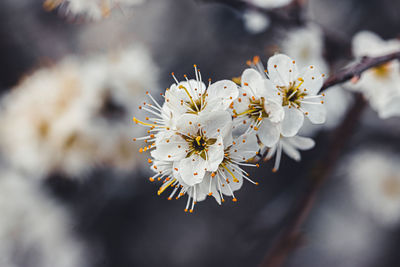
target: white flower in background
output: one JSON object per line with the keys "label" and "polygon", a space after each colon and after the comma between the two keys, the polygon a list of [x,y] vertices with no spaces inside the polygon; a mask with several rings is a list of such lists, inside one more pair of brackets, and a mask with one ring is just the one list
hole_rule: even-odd
{"label": "white flower in background", "polygon": [[176,117],[186,113],[196,114],[213,112],[220,110],[227,110],[231,103],[237,98],[238,94],[237,84],[229,80],[223,80],[213,83],[209,80],[208,88],[202,81],[201,73],[194,64],[196,79],[189,80],[185,74],[184,76],[187,81],[179,82],[176,78],[173,72],[172,75],[176,83],[172,84],[170,88],[165,91],[165,103],[173,112]]}
{"label": "white flower in background", "polygon": [[349,181],[354,194],[355,199],[360,208],[372,216],[376,220],[381,223],[388,226],[394,226],[400,222],[400,165],[399,167],[400,158],[398,155],[379,150],[367,149],[366,150],[358,151],[350,156],[347,162],[345,162],[344,169],[349,178]]}
{"label": "white flower in background", "polygon": [[9,126],[0,128],[0,150],[10,165],[27,173],[45,177],[53,172],[60,172],[69,176],[80,177],[92,168],[100,164],[124,171],[128,171],[137,166],[137,150],[131,143],[131,134],[141,135],[139,129],[134,129],[129,125],[130,115],[140,104],[139,100],[145,88],[157,88],[156,82],[157,72],[146,50],[136,47],[131,49],[92,58],[83,63],[75,58],[67,58],[53,67],[40,69],[24,79],[18,86],[2,99],[2,109],[0,122]]}
{"label": "white flower in background", "polygon": [[270,9],[282,7],[288,5],[293,1],[291,0],[244,0],[244,1],[259,7],[264,8]]}
{"label": "white flower in background", "polygon": [[295,29],[288,32],[282,42],[281,41],[282,52],[292,58],[296,59],[296,63],[300,68],[307,67],[313,64],[320,72],[325,73],[328,71],[328,67],[323,56],[324,48],[324,43],[322,31],[320,29],[317,25],[308,25],[307,27]]}
{"label": "white flower in background", "polygon": [[163,181],[163,185],[159,188],[158,196],[170,187],[174,188],[168,197],[169,200],[176,196],[176,200],[187,194],[188,198],[185,211],[193,212],[196,203],[205,200],[207,196],[213,196],[218,203],[224,202],[224,195],[232,196],[234,202],[238,201],[233,192],[239,190],[243,183],[243,178],[254,184],[259,185],[248,177],[248,173],[243,170],[240,166],[254,166],[258,167],[258,164],[252,164],[247,162],[251,159],[258,153],[259,147],[256,136],[251,134],[246,134],[240,136],[230,143],[224,145],[224,154],[223,159],[216,170],[212,172],[206,171],[200,182],[192,185],[186,183],[181,176],[178,168],[174,167],[174,161],[155,161],[154,164],[150,158],[148,163],[153,163],[151,168],[156,174],[150,177],[150,181]]}
{"label": "white flower in background", "polygon": [[[400,66],[398,61],[394,60],[366,71],[362,75],[359,81],[353,85],[348,85],[353,89],[362,92],[369,102],[373,109],[377,111],[380,118],[385,119],[394,116],[400,116]],[[353,53],[355,57],[360,58],[364,56],[372,56],[370,57],[381,56],[393,52],[400,51],[400,40],[391,40],[385,41],[372,32],[362,31],[355,35],[353,39]]]}
{"label": "white flower in background", "polygon": [[58,7],[62,8],[66,10],[66,14],[71,14],[75,16],[81,15],[86,16],[91,19],[97,20],[106,17],[110,15],[112,9],[119,7],[135,5],[143,3],[146,0],[45,0],[43,5],[46,10],[52,10]]}
{"label": "white flower in background", "polygon": [[137,148],[131,144],[132,136],[144,134],[144,132],[137,127],[133,128],[130,123],[132,114],[136,111],[138,107],[157,111],[158,107],[149,103],[141,103],[143,92],[149,90],[146,95],[155,101],[150,94],[158,88],[158,70],[147,50],[140,46],[136,46],[131,48],[109,53],[108,55],[94,57],[86,62],[83,68],[83,87],[84,95],[79,103],[88,110],[90,117],[87,127],[87,131],[97,143],[102,143],[98,147],[97,157],[99,162],[107,165],[122,171],[129,171],[138,166]]}
{"label": "white flower in background", "polygon": [[277,144],[276,144],[270,148],[264,147],[262,155],[265,155],[265,160],[268,160],[275,156],[275,161],[273,169],[273,173],[274,172],[278,171],[282,155],[282,151],[291,158],[296,161],[301,161],[301,156],[299,150],[307,150],[312,149],[315,145],[314,140],[310,138],[298,136],[289,137],[285,137],[281,136],[281,137]]}
{"label": "white flower in background", "polygon": [[76,106],[74,100],[82,96],[80,80],[79,65],[76,59],[70,58],[51,68],[40,69],[24,79],[21,83],[2,99],[2,108],[0,122],[8,127],[0,127],[0,139],[1,151],[7,161],[14,167],[30,174],[46,175],[57,168],[73,175],[84,172],[93,164],[96,146],[92,139],[82,134],[82,130],[86,129],[87,112],[82,112],[81,107]]}
{"label": "white flower in background", "polygon": [[243,16],[243,20],[245,28],[249,33],[253,34],[257,34],[263,32],[268,28],[270,24],[270,20],[268,16],[264,13],[254,10],[249,9],[244,11]]}
{"label": "white flower in background", "polygon": [[[265,76],[258,71],[250,68],[245,70],[242,75],[241,80],[240,96],[238,98],[234,103],[233,110],[236,125],[248,125],[247,132],[254,130],[257,134],[264,145],[269,146],[274,145],[279,139],[281,132],[281,128],[280,124],[284,118],[284,112],[280,103],[272,101],[268,94],[266,87],[268,83]],[[257,56],[254,60],[258,62]]]}
{"label": "white flower in background", "polygon": [[26,266],[37,267],[81,267],[88,266],[88,255],[85,254],[84,244],[75,237],[72,232],[72,227],[69,216],[64,212],[59,203],[55,203],[38,185],[29,179],[25,179],[17,175],[3,171],[1,174],[0,185],[0,209],[2,213],[2,218],[0,221],[0,265],[10,267]]}

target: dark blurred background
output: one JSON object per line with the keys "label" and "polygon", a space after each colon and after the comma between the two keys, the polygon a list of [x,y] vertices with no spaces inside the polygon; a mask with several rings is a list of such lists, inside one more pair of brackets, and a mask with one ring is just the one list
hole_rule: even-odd
{"label": "dark blurred background", "polygon": [[[106,267],[157,266],[257,266],[279,233],[287,223],[289,212],[304,191],[313,165],[326,151],[326,144],[330,137],[330,132],[321,131],[316,137],[316,148],[302,153],[302,161],[298,164],[284,155],[279,173],[271,173],[272,163],[263,163],[259,169],[249,169],[250,174],[260,183],[257,187],[246,182],[237,194],[238,203],[227,201],[220,207],[212,198],[198,204],[193,214],[184,213],[185,199],[168,201],[165,196],[157,196],[157,186],[148,181],[148,175],[139,170],[121,175],[105,168],[97,168],[83,180],[69,179],[58,173],[52,174],[42,182],[51,196],[67,206],[75,223],[75,231],[87,243],[92,266]],[[56,11],[44,12],[41,0],[1,0],[0,5],[0,90],[5,93],[18,83],[22,77],[40,67],[56,62],[71,54],[84,56],[107,51],[131,43],[140,42],[150,50],[160,70],[160,92],[173,82],[169,74],[173,70],[179,78],[185,73],[192,73],[192,64],[199,64],[204,78],[221,79],[239,76],[245,67],[246,60],[259,54],[265,63],[271,47],[279,41],[279,36],[291,27],[273,22],[266,31],[258,34],[248,34],[243,25],[241,10],[223,4],[186,0],[149,0],[141,6],[134,7],[128,14],[120,14],[99,22],[73,20]],[[320,194],[310,219],[304,227],[305,237],[301,246],[290,258],[286,266],[375,266],[400,266],[399,243],[399,225],[387,227],[373,220],[359,209],[346,182],[346,172],[338,168]],[[361,30],[371,30],[386,38],[396,38],[400,32],[400,0],[310,0],[307,5],[306,16],[349,43],[352,35]],[[361,148],[376,147],[399,154],[400,119],[379,120],[373,111],[368,109],[343,154],[342,159]]]}

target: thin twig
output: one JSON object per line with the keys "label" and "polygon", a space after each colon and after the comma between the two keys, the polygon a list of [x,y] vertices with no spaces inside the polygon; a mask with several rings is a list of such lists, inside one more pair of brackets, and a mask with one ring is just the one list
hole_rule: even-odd
{"label": "thin twig", "polygon": [[377,57],[363,57],[360,62],[341,71],[336,74],[331,76],[325,81],[323,86],[321,90],[324,90],[330,87],[350,80],[354,78],[359,79],[363,72],[371,68],[376,67],[383,64],[396,59],[400,61],[400,51],[398,51],[393,53]]}
{"label": "thin twig", "polygon": [[[289,255],[298,245],[301,240],[302,234],[301,228],[307,219],[314,204],[317,195],[324,182],[328,179],[336,164],[342,152],[351,136],[366,105],[366,102],[361,94],[356,94],[356,101],[352,107],[347,113],[343,122],[337,128],[333,134],[327,153],[320,162],[317,163],[310,176],[312,179],[309,187],[299,204],[294,210],[292,218],[289,224],[282,234],[278,238],[276,242],[270,250],[260,266],[265,267],[278,267],[283,265]],[[349,67],[328,78],[323,85],[322,91],[334,85],[345,82],[354,78],[358,79],[364,71],[396,59],[400,59],[400,51],[379,57],[363,57],[360,62]]]}

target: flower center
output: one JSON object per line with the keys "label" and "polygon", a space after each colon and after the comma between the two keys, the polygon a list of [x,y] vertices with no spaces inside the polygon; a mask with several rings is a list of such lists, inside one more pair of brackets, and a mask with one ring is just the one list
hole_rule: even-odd
{"label": "flower center", "polygon": [[388,76],[390,68],[390,62],[383,64],[373,68],[374,74],[380,78],[384,78]]}
{"label": "flower center", "polygon": [[269,117],[269,115],[265,110],[264,106],[265,98],[263,97],[257,99],[254,97],[250,98],[249,99],[250,105],[249,103],[248,109],[240,113],[235,112],[235,116],[247,115],[250,118],[255,121],[262,120],[260,119]]}
{"label": "flower center", "polygon": [[294,105],[295,107],[299,107],[301,104],[301,100],[308,94],[301,90],[300,91],[300,86],[304,83],[304,79],[300,78],[298,79],[299,83],[293,83],[293,85],[289,87],[280,87],[279,89],[281,94],[283,95],[282,100],[282,106]]}
{"label": "flower center", "polygon": [[199,131],[197,135],[193,136],[185,136],[184,139],[188,142],[189,146],[189,149],[187,154],[186,157],[189,157],[193,155],[193,154],[197,154],[201,156],[205,161],[207,158],[208,147],[214,144],[216,144],[215,143],[217,139],[213,138],[208,138],[203,135],[202,132]]}
{"label": "flower center", "polygon": [[193,114],[198,114],[199,111],[203,110],[206,105],[206,103],[205,99],[206,95],[204,94],[199,98],[197,99],[186,103],[189,108],[190,109],[186,112],[188,113]]}

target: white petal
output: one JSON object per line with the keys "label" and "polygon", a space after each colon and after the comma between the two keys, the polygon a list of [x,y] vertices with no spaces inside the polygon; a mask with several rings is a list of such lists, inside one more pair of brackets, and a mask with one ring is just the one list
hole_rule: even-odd
{"label": "white petal", "polygon": [[264,100],[264,108],[267,114],[268,114],[268,118],[271,122],[275,123],[279,123],[280,122],[284,119],[284,115],[285,115],[283,107],[279,104],[278,104],[273,101]]}
{"label": "white petal", "polygon": [[271,57],[268,61],[268,75],[273,84],[286,87],[290,85],[288,84],[298,78],[298,70],[296,65],[293,60],[289,57],[285,55],[281,54],[276,55]]}
{"label": "white petal", "polygon": [[216,171],[219,165],[222,161],[224,157],[224,148],[222,136],[218,136],[217,140],[215,144],[209,147],[209,149],[207,153],[207,166],[206,164],[207,171]]}
{"label": "white petal", "polygon": [[231,131],[232,127],[232,118],[228,111],[216,111],[215,112],[209,113],[199,116],[201,121],[202,122],[200,122],[203,128],[203,133],[205,130],[205,135],[208,137],[215,137],[221,135],[224,137]]}
{"label": "white petal", "polygon": [[241,78],[241,85],[244,89],[245,88],[249,86],[252,87],[258,84],[264,79],[260,73],[254,69],[253,68],[249,68],[243,71]]}
{"label": "white petal", "polygon": [[261,124],[257,132],[257,134],[259,137],[261,142],[266,146],[270,147],[277,143],[279,141],[280,133],[279,125],[273,123],[269,120],[268,119],[264,119]]}
{"label": "white petal", "polygon": [[238,96],[239,92],[237,86],[234,82],[227,80],[223,80],[212,84],[207,91],[206,106],[204,111],[210,112],[218,110],[226,110],[229,106]]}
{"label": "white petal", "polygon": [[205,172],[206,165],[206,161],[199,156],[195,154],[190,157],[184,159],[179,162],[179,172],[182,179],[187,185],[192,186],[201,182],[204,176]]}
{"label": "white petal", "polygon": [[260,148],[255,134],[244,134],[235,139],[235,143],[230,147],[229,152],[231,158],[233,158],[238,161],[245,161],[256,156],[256,153]]}
{"label": "white petal", "polygon": [[174,134],[173,135],[165,137],[161,139],[156,141],[156,149],[152,150],[151,152],[151,156],[157,160],[173,161],[182,159],[187,155],[186,151],[188,147],[187,143],[181,136]]}
{"label": "white petal", "polygon": [[[203,193],[207,194],[212,193],[212,195],[218,203],[219,204],[221,204],[221,198],[219,193],[217,189],[217,179],[211,177],[211,173],[209,172],[207,172],[204,177],[203,181],[199,184],[200,190]],[[211,186],[210,188],[210,184],[211,182]]]}
{"label": "white petal", "polygon": [[324,104],[317,103],[315,104],[309,104],[301,103],[301,107],[304,112],[308,112],[309,113],[305,116],[313,123],[316,124],[320,124],[325,123],[326,119],[326,109]]}
{"label": "white petal", "polygon": [[319,71],[315,66],[310,66],[302,69],[300,76],[304,81],[300,87],[300,89],[306,89],[306,93],[309,95],[317,95],[320,90],[323,84],[323,79],[322,75]]}
{"label": "white petal", "polygon": [[288,155],[288,156],[296,161],[300,161],[301,157],[300,152],[297,150],[292,146],[288,143],[284,142],[282,142],[282,146],[284,153]]}
{"label": "white petal", "polygon": [[315,141],[312,139],[307,137],[295,136],[291,138],[285,138],[285,141],[289,142],[291,145],[298,149],[303,150],[308,150],[314,147],[315,145]]}
{"label": "white petal", "polygon": [[197,115],[193,114],[182,114],[177,120],[177,122],[176,127],[179,132],[186,135],[190,134],[191,135],[195,135],[197,134],[200,127],[202,126],[201,117]]}
{"label": "white petal", "polygon": [[281,124],[281,127],[282,135],[286,137],[290,137],[296,135],[299,130],[303,124],[304,120],[304,116],[302,112],[296,108],[293,107],[289,108],[288,106],[284,106],[285,116]]}
{"label": "white petal", "polygon": [[[219,175],[223,180],[224,186],[220,188],[223,189],[221,190],[224,195],[232,196],[231,189],[233,192],[238,190],[242,187],[243,183],[243,179],[242,174],[238,173],[238,172],[233,170],[233,168],[229,165],[233,164],[229,164],[225,166],[233,173],[236,179],[235,180],[232,176],[227,170],[223,169],[224,171],[221,170],[223,174],[225,177],[221,176],[223,175]],[[227,184],[226,179],[228,179],[229,183],[230,184]],[[234,183],[234,180],[238,181]]]}
{"label": "white petal", "polygon": [[378,114],[381,119],[386,119],[390,117],[396,116],[400,116],[400,96],[396,96],[396,97],[390,99],[382,108],[378,109]]}
{"label": "white petal", "polygon": [[266,79],[263,81],[264,85],[264,89],[265,89],[261,96],[264,96],[265,98],[266,99],[274,102],[280,105],[282,105],[282,95],[278,95],[278,91],[279,92],[277,89],[269,79]]}

